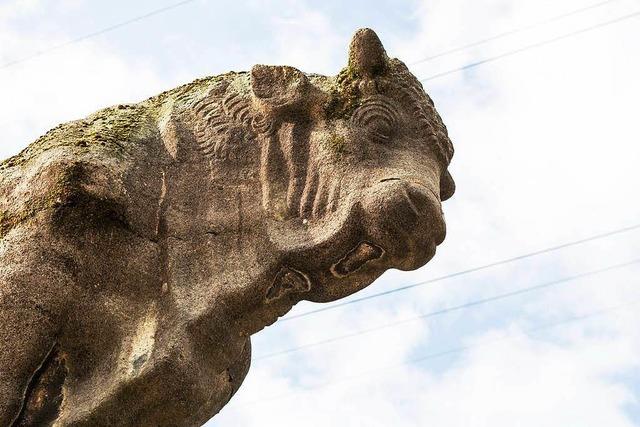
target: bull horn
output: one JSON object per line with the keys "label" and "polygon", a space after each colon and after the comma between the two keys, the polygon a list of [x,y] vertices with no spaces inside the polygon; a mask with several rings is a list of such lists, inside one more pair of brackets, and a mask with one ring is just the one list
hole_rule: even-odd
{"label": "bull horn", "polygon": [[357,75],[370,78],[383,73],[386,70],[388,59],[386,52],[380,40],[375,32],[367,27],[356,31],[351,41],[349,51],[349,67],[355,71]]}

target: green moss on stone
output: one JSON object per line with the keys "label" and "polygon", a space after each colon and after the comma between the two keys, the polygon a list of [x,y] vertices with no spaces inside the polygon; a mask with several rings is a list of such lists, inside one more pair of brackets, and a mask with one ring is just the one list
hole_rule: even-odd
{"label": "green moss on stone", "polygon": [[123,155],[126,149],[126,145],[132,141],[139,139],[139,133],[143,131],[144,123],[147,117],[146,112],[137,106],[125,105],[117,105],[100,111],[84,119],[59,125],[49,131],[34,142],[17,155],[6,160],[0,164],[0,170],[25,164],[47,151],[57,147],[71,147],[81,151],[106,150],[119,157]]}
{"label": "green moss on stone", "polygon": [[337,77],[335,86],[332,88],[330,100],[325,104],[325,114],[329,120],[336,119],[346,119],[350,118],[353,112],[360,104],[360,95],[358,85],[360,78],[356,71],[351,67],[348,66],[341,70]]}
{"label": "green moss on stone", "polygon": [[330,151],[335,158],[341,158],[347,151],[347,145],[346,140],[344,136],[336,133],[335,132],[331,132],[328,137],[328,138],[324,140],[326,148]]}

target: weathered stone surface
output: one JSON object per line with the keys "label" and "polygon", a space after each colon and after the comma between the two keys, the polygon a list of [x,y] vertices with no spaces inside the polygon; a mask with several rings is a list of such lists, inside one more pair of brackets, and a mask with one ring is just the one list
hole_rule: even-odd
{"label": "weathered stone surface", "polygon": [[363,289],[388,268],[415,269],[427,263],[446,234],[440,203],[455,190],[447,168],[453,152],[446,130],[429,97],[400,60],[388,58],[373,30],[358,30],[351,44],[348,65],[336,78],[304,73],[291,67],[256,65],[250,72],[232,73],[198,80],[135,105],[123,105],[102,110],[84,119],[60,125],[0,165],[0,425],[115,426],[198,426],[216,414],[238,389],[250,365],[250,336],[274,322],[300,300],[332,301]]}

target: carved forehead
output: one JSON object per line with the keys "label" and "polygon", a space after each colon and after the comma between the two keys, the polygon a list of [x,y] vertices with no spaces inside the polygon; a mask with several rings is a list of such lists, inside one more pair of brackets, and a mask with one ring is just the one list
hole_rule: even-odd
{"label": "carved forehead", "polygon": [[[341,116],[347,116],[368,99],[374,97],[382,102],[386,101],[397,109],[409,109],[411,112],[424,106],[427,110],[434,105],[422,88],[420,82],[413,76],[402,62],[396,59],[390,59],[384,73],[373,77],[361,75],[350,66],[343,69],[336,77],[333,82],[333,86],[329,87],[330,101],[333,105],[328,105],[328,111],[333,107],[341,111]],[[316,81],[321,86],[327,86],[326,82],[317,77]]]}
{"label": "carved forehead", "polygon": [[411,73],[403,62],[397,59],[388,59],[385,71],[373,77],[361,75],[350,66],[343,69],[334,80],[334,86],[330,91],[330,96],[325,108],[327,119],[343,119],[348,120],[360,114],[361,110],[374,103],[378,105],[378,111],[397,117],[405,117],[405,124],[416,128],[420,138],[427,140],[442,156],[446,164],[450,161],[453,154],[453,147],[448,137],[447,130],[430,97],[426,93],[417,78]]}

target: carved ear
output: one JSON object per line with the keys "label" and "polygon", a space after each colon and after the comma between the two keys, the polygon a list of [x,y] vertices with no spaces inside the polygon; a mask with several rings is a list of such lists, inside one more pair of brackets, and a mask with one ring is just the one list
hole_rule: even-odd
{"label": "carved ear", "polygon": [[251,86],[254,96],[265,109],[272,113],[290,109],[291,108],[300,107],[304,104],[305,98],[309,90],[309,81],[305,74],[295,68],[287,66],[278,66],[256,65],[251,69]]}
{"label": "carved ear", "polygon": [[385,72],[388,64],[388,58],[385,50],[380,40],[375,32],[368,28],[364,28],[358,30],[354,35],[350,44],[349,55],[349,67],[353,69],[359,76],[371,78],[376,76]]}

